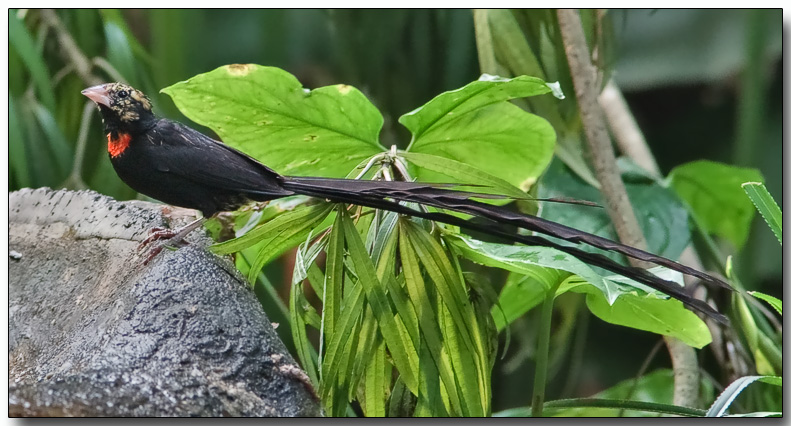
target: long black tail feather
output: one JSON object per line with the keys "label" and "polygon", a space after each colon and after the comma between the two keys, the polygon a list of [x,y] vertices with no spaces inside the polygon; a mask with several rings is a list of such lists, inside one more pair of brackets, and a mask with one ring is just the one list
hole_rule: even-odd
{"label": "long black tail feather", "polygon": [[[602,255],[587,252],[575,247],[562,245],[538,236],[528,236],[506,231],[499,225],[508,224],[575,243],[583,242],[592,246],[663,266],[730,290],[730,286],[718,278],[666,258],[535,216],[516,213],[505,208],[475,201],[470,197],[477,197],[475,193],[444,189],[428,184],[405,182],[389,182],[318,178],[286,177],[282,183],[284,188],[299,194],[328,199],[334,201],[387,210],[444,223],[529,245],[551,247],[571,255],[589,264],[617,273],[653,288],[681,301],[690,308],[711,317],[720,323],[727,323],[727,318],[702,301],[694,298],[681,286],[658,277],[641,268],[622,265]],[[479,224],[446,214],[412,209],[395,201],[404,201],[467,214],[488,220],[491,224]]]}

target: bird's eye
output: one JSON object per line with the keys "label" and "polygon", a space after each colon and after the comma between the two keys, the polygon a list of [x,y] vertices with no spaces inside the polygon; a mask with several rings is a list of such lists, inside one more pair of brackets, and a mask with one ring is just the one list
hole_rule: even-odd
{"label": "bird's eye", "polygon": [[124,99],[122,98],[126,98],[128,96],[128,92],[126,90],[122,90],[117,93],[117,95],[118,97]]}

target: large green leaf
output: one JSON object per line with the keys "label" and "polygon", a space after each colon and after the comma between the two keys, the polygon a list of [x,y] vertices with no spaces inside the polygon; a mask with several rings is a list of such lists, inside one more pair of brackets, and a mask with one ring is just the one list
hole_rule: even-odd
{"label": "large green leaf", "polygon": [[[649,251],[673,259],[677,258],[688,244],[691,238],[688,213],[679,197],[670,190],[654,182],[633,173],[623,173],[625,186],[639,223],[647,240]],[[610,239],[617,240],[612,223],[605,209],[581,205],[572,205],[552,203],[544,203],[540,216],[550,220]],[[542,198],[557,197],[570,197],[575,199],[591,201],[604,206],[604,201],[600,191],[573,174],[568,168],[558,161],[553,161],[542,180],[538,195]],[[584,246],[585,251],[596,251],[614,259],[624,259],[621,255],[601,251]],[[619,166],[626,168],[626,164],[620,161]]]}
{"label": "large green leaf", "polygon": [[[576,292],[587,293],[586,301],[588,307],[593,314],[606,322],[652,332],[663,335],[676,337],[691,346],[699,349],[709,344],[712,339],[708,328],[698,316],[685,308],[682,303],[674,299],[669,299],[654,293],[645,294],[639,291],[630,290],[626,287],[621,288],[621,293],[613,304],[609,304],[605,297],[594,286],[582,284],[568,289]],[[613,281],[619,280],[619,277],[609,277]],[[682,280],[679,274],[676,279]]]}
{"label": "large green leaf", "polygon": [[[489,43],[479,43],[479,58],[481,49],[495,50],[489,53],[492,57],[496,54],[497,62],[502,65],[493,67],[481,61],[481,70],[488,73],[506,76],[528,75],[544,79],[548,77],[557,81],[560,87],[573,88],[554,10],[549,9],[524,11],[503,9],[492,9],[476,15],[476,30],[480,25],[490,32]],[[573,91],[563,101],[543,96],[532,97],[518,103],[519,106],[546,119],[553,127],[558,135],[554,153],[578,175],[591,185],[598,186],[596,179],[584,156],[578,110]],[[583,16],[592,14],[582,11]]]}
{"label": "large green leaf", "polygon": [[[468,164],[437,155],[417,153],[418,152],[402,151],[398,154],[415,165],[421,168],[442,174],[451,178],[455,181],[461,182],[472,183],[480,186],[470,189],[475,192],[489,193],[511,197],[518,199],[527,197],[526,193],[508,182],[504,180]],[[507,203],[511,199],[504,199]]]}
{"label": "large green leaf", "polygon": [[[449,235],[445,238],[467,258],[483,265],[498,267],[533,278],[535,283],[551,282],[552,275],[563,271],[574,274],[565,279],[556,292],[556,297],[567,291],[587,294],[587,303],[590,311],[603,320],[615,324],[675,337],[694,347],[700,348],[710,343],[711,337],[708,328],[696,315],[684,308],[682,303],[674,299],[667,298],[654,290],[621,276],[601,276],[584,263],[569,255],[551,248],[528,246],[517,246],[482,242],[463,235]],[[500,296],[500,304],[509,321],[516,318],[508,316],[525,312],[540,301],[547,290],[545,283],[537,286],[515,285],[505,287]],[[651,272],[667,280],[682,282],[680,274],[663,268],[653,268]],[[503,315],[493,314],[499,330],[506,325],[501,323]]]}
{"label": "large green leaf", "polygon": [[[524,76],[509,79],[484,75],[481,79],[456,90],[443,93],[419,108],[400,117],[398,121],[411,131],[413,137],[408,151],[441,156],[469,164],[483,171],[502,179],[519,188],[528,189],[548,165],[554,148],[555,133],[550,124],[542,118],[526,112],[507,101],[512,99],[551,93],[550,87],[541,79]],[[419,180],[447,180],[447,178],[425,169],[418,169]]]}
{"label": "large green leaf", "polygon": [[224,66],[161,90],[172,97],[177,106],[188,118],[213,130],[227,143],[258,159],[282,174],[343,177],[362,160],[382,150],[378,137],[383,121],[381,114],[358,89],[345,85],[328,86],[312,90],[305,89],[295,77],[282,69],[251,64]]}
{"label": "large green leaf", "polygon": [[710,161],[702,160],[684,164],[673,169],[668,175],[667,182],[690,207],[704,232],[711,233],[726,238],[737,248],[741,248],[746,241],[755,210],[748,197],[741,188],[742,182],[763,181],[761,173],[755,169],[738,167]]}

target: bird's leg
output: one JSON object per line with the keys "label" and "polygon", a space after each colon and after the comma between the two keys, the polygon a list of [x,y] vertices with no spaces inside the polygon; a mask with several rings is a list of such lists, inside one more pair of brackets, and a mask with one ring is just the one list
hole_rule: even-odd
{"label": "bird's leg", "polygon": [[205,216],[177,229],[152,228],[150,235],[146,239],[142,241],[138,247],[138,251],[143,249],[152,242],[159,240],[166,240],[152,248],[143,262],[144,265],[148,263],[167,246],[176,246],[188,244],[183,239],[191,232],[202,225],[206,220]]}
{"label": "bird's leg", "polygon": [[166,228],[155,227],[150,229],[147,238],[142,241],[138,246],[138,251],[142,250],[151,243],[158,240],[165,239],[169,239],[175,236],[178,231],[178,229],[175,230]]}

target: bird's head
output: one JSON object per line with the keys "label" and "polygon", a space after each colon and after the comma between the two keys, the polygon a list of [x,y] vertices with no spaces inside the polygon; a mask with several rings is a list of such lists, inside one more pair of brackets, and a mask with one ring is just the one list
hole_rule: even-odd
{"label": "bird's head", "polygon": [[96,103],[99,108],[106,129],[111,131],[120,130],[131,132],[145,129],[149,123],[153,122],[154,118],[150,99],[142,92],[128,85],[121,83],[107,83],[84,89],[81,93]]}

